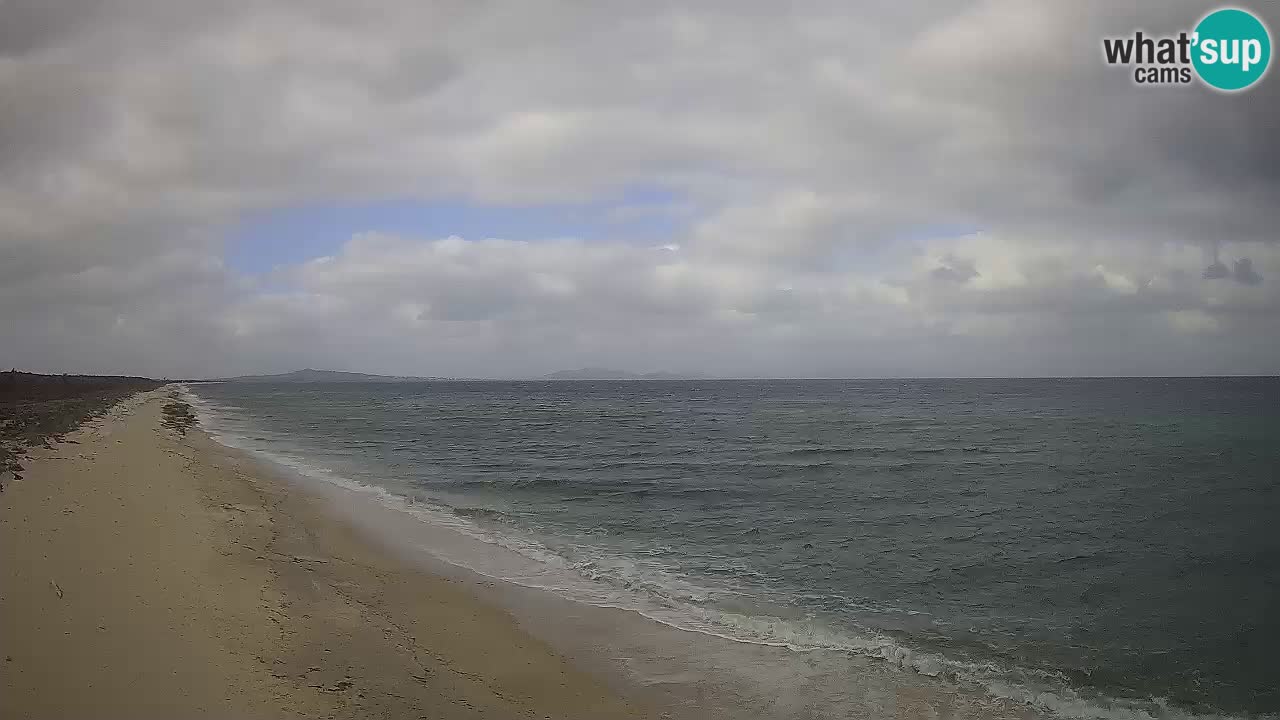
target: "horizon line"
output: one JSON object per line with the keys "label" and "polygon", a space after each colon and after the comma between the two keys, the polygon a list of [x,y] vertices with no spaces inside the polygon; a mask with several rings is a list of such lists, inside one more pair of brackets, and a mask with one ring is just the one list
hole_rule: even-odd
{"label": "horizon line", "polygon": [[[528,382],[533,381],[556,382],[686,382],[709,381],[799,381],[834,380],[857,381],[886,380],[1056,380],[1079,379],[1216,379],[1239,378],[1280,378],[1280,372],[1266,373],[1153,374],[1149,375],[1120,374],[1044,375],[873,375],[860,376],[824,375],[783,376],[777,375],[744,375],[740,376],[710,375],[692,377],[602,377],[596,378],[548,377],[560,371],[539,375],[521,376],[430,376],[389,374],[342,370],[323,370],[322,372],[342,373],[392,379],[402,378],[401,382]],[[103,373],[81,372],[68,373],[19,370],[15,367],[2,373],[23,373],[53,377],[62,376],[97,377],[127,377],[175,383],[192,382],[233,382],[241,378],[263,378],[279,375],[287,375],[298,371],[215,377],[183,377],[135,375],[124,373]]]}

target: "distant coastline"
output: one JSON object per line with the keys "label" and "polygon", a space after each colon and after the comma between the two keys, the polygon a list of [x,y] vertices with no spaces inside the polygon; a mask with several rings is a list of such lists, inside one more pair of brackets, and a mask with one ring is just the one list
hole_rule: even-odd
{"label": "distant coastline", "polygon": [[562,370],[544,375],[539,379],[550,380],[687,380],[706,379],[706,376],[694,373],[678,373],[663,371],[644,373],[638,373],[622,370],[606,368],[587,367],[573,370]]}
{"label": "distant coastline", "polygon": [[[182,382],[197,383],[229,382],[234,383],[404,383],[478,380],[483,378],[467,378],[432,376],[398,376],[307,368],[283,373],[234,376],[230,377],[186,380]],[[623,370],[595,367],[585,367],[580,369],[564,370],[526,379],[533,380],[688,380],[707,379],[707,376],[695,373],[679,373],[663,371],[640,373]]]}
{"label": "distant coastline", "polygon": [[308,368],[279,374],[249,375],[201,380],[192,380],[188,382],[281,383],[340,382],[380,382],[391,383],[451,380],[455,378],[438,377],[392,376],[329,370],[321,370]]}

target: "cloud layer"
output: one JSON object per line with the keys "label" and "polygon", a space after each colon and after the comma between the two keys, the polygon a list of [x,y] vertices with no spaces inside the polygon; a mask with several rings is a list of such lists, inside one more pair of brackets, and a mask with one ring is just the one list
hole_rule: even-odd
{"label": "cloud layer", "polygon": [[[1271,77],[1249,92],[1227,96],[1199,87],[1140,88],[1100,60],[1102,36],[1187,29],[1212,5],[1175,2],[1144,10],[1114,3],[1031,4],[1009,0],[906,4],[857,13],[845,3],[414,2],[391,0],[360,8],[334,0],[299,4],[122,0],[89,3],[0,0],[0,364],[51,370],[213,375],[319,366],[412,374],[520,376],[585,365],[780,376],[1270,373],[1280,371],[1280,146],[1274,132],[1280,85]],[[491,207],[610,204],[616,218],[663,214],[662,237],[441,238],[369,227],[329,255],[249,275],[224,263],[230,230],[258,211],[391,199]],[[656,190],[664,202],[629,208],[623,199],[638,189]],[[1275,9],[1259,3],[1254,10],[1278,28]]]}

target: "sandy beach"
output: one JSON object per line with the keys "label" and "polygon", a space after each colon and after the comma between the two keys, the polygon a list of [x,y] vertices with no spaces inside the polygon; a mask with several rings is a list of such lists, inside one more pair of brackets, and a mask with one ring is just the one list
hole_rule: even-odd
{"label": "sandy beach", "polygon": [[166,717],[629,718],[649,715],[521,629],[510,615],[479,600],[462,582],[418,571],[367,541],[305,494],[292,491],[248,460],[165,418],[166,389],[135,395],[52,446],[31,451],[23,479],[0,492],[0,543],[5,555],[0,595],[0,718]]}

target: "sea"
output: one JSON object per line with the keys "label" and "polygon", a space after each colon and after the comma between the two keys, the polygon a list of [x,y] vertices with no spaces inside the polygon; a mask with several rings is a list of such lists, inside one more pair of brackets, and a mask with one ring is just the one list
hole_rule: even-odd
{"label": "sea", "polygon": [[215,438],[312,479],[367,494],[425,524],[478,542],[421,549],[488,577],[543,589],[575,603],[630,610],[685,634],[775,648],[801,662],[812,652],[882,664],[897,673],[963,686],[1059,717],[1278,717],[1280,705],[1280,378],[1223,378],[625,381],[450,381],[411,383],[206,383],[187,386],[202,421]]}

